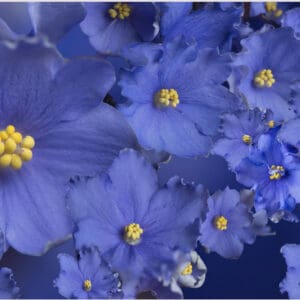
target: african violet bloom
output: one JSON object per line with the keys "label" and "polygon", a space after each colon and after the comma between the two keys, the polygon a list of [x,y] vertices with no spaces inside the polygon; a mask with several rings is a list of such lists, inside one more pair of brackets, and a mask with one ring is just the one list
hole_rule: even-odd
{"label": "african violet bloom", "polygon": [[227,187],[224,191],[218,191],[208,198],[208,210],[205,221],[201,224],[200,231],[200,236],[199,240],[203,246],[207,247],[209,250],[214,251],[225,258],[238,258],[242,253],[244,247],[243,243],[252,244],[255,240],[255,235],[252,226],[253,217],[248,207],[243,201],[243,194],[240,194],[237,190],[232,190]]}
{"label": "african violet bloom", "polygon": [[300,245],[292,244],[286,244],[281,248],[281,252],[283,255],[286,261],[287,267],[287,271],[285,279],[280,283],[280,289],[282,293],[287,292],[289,296],[290,299],[293,299],[300,298]]}
{"label": "african violet bloom", "polygon": [[300,159],[289,152],[276,138],[278,128],[270,131],[270,133],[262,135],[259,139],[257,149],[254,150],[249,157],[244,159],[236,169],[236,176],[238,181],[249,187],[251,187],[256,190],[255,201],[255,209],[258,211],[264,208],[268,213],[268,215],[276,221],[283,216],[286,218],[293,218],[290,212],[294,209],[295,204],[299,201],[300,189],[299,191],[300,169]]}
{"label": "african violet bloom", "polygon": [[274,120],[268,120],[268,116],[260,111],[258,108],[253,110],[246,111],[241,111],[236,114],[225,114],[223,117],[222,129],[223,137],[218,140],[214,146],[213,151],[216,154],[224,157],[228,161],[230,168],[234,169],[239,164],[243,158],[247,157],[253,147],[257,144],[259,137],[269,129],[275,126]]}
{"label": "african violet bloom", "polygon": [[157,61],[152,61],[142,67],[137,67],[130,71],[123,71],[119,84],[122,90],[122,95],[128,99],[127,103],[119,107],[133,128],[141,145],[148,149],[154,149],[158,151],[165,151],[180,156],[189,157],[207,154],[211,146],[211,136],[217,132],[221,113],[233,111],[238,105],[236,97],[227,90],[222,84],[231,73],[230,60],[227,55],[221,56],[213,49],[203,49],[199,51],[195,46],[187,46],[180,39],[165,45],[163,56]]}
{"label": "african violet bloom", "polygon": [[300,41],[295,38],[292,28],[281,28],[277,29],[271,29],[263,33],[254,33],[240,42],[243,46],[243,51],[236,55],[234,65],[237,66],[235,76],[238,92],[242,93],[251,108],[257,107],[261,109],[271,109],[276,117],[286,119],[291,118],[294,114],[290,101],[292,96],[292,91],[291,87],[292,83],[300,79]]}
{"label": "african violet bloom", "polygon": [[77,181],[70,191],[68,198],[68,203],[75,222],[78,223],[78,230],[75,234],[76,248],[97,246],[105,260],[111,264],[114,269],[121,273],[122,280],[139,278],[144,271],[155,275],[166,264],[172,267],[174,263],[172,253],[173,249],[178,248],[184,252],[188,252],[196,247],[197,229],[197,219],[201,213],[205,204],[206,193],[202,186],[184,185],[177,177],[171,178],[165,187],[159,189],[157,175],[154,169],[143,157],[133,150],[121,151],[120,156],[113,163],[107,174],[92,179]]}
{"label": "african violet bloom", "polygon": [[133,133],[117,111],[105,104],[99,104],[114,82],[114,73],[110,64],[100,59],[77,59],[66,62],[51,45],[36,38],[16,42],[0,43],[0,54],[2,65],[0,76],[1,80],[0,113],[0,154],[1,210],[0,227],[8,243],[20,252],[38,255],[47,250],[51,244],[65,238],[71,233],[71,223],[66,210],[64,200],[66,185],[72,175],[94,175],[106,169],[120,150],[126,147],[135,147],[136,142]]}
{"label": "african violet bloom", "polygon": [[99,252],[95,249],[90,249],[80,253],[79,261],[72,256],[67,254],[59,254],[60,272],[59,277],[54,282],[54,286],[58,288],[60,294],[66,298],[72,298],[87,299],[96,298],[105,299],[120,296],[120,282],[117,274],[114,274],[105,261],[100,256]]}
{"label": "african violet bloom", "polygon": [[233,8],[226,11],[215,8],[207,8],[198,10],[184,17],[174,25],[172,29],[170,29],[165,37],[166,41],[170,41],[179,36],[183,36],[190,43],[196,41],[198,48],[202,49],[207,47],[212,48],[218,47],[223,52],[231,51],[232,39],[237,33],[236,27],[240,22],[242,13],[242,9],[238,8],[239,9]]}
{"label": "african violet bloom", "polygon": [[10,268],[3,267],[1,268],[0,269],[0,298],[3,299],[16,299],[19,295],[19,289],[16,284],[15,280],[13,278],[13,274]]}
{"label": "african violet bloom", "polygon": [[108,55],[119,55],[122,48],[131,44],[131,43],[144,41],[147,42],[152,41],[158,33],[158,11],[154,4],[150,3],[117,2],[117,3],[100,2],[98,3],[83,3],[87,13],[86,17],[81,24],[81,29],[89,38],[91,45],[100,53]]}
{"label": "african violet bloom", "polygon": [[179,259],[178,265],[174,275],[173,276],[181,287],[197,288],[201,287],[205,281],[207,270],[206,266],[201,258],[196,251],[191,251],[190,253],[185,255],[183,258]]}

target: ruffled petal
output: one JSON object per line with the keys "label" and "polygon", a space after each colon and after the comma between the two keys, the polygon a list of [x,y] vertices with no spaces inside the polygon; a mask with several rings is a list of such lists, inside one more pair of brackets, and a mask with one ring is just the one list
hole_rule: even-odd
{"label": "ruffled petal", "polygon": [[75,297],[82,298],[87,298],[88,293],[83,290],[82,286],[85,279],[79,269],[77,260],[71,256],[67,254],[59,254],[58,257],[60,265],[60,273],[58,278],[54,282],[54,286],[58,288],[59,294],[66,298],[71,298]]}
{"label": "ruffled petal", "polygon": [[71,28],[83,20],[85,16],[85,12],[82,4],[78,3],[44,3],[32,2],[28,4],[29,12],[34,30],[36,34],[43,34],[47,36],[51,42],[55,43],[59,41]]}
{"label": "ruffled petal", "polygon": [[66,239],[71,232],[71,225],[63,199],[66,191],[64,184],[48,170],[43,168],[37,162],[32,161],[18,171],[11,170],[7,170],[0,179],[2,187],[1,194],[2,216],[1,227],[10,245],[21,253],[32,255],[40,255],[47,251],[53,245]]}
{"label": "ruffled petal", "polygon": [[87,113],[80,118],[69,122],[63,122],[58,125],[40,139],[36,140],[36,145],[34,154],[40,165],[49,170],[56,176],[62,176],[66,178],[75,175],[91,176],[106,170],[113,160],[119,153],[119,151],[125,148],[137,148],[137,143],[134,134],[129,126],[118,112],[113,108],[103,103],[103,104]]}

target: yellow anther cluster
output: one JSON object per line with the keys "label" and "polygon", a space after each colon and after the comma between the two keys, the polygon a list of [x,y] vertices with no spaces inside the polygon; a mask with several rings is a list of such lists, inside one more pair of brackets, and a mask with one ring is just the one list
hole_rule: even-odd
{"label": "yellow anther cluster", "polygon": [[131,9],[129,5],[125,3],[118,2],[112,7],[114,8],[109,9],[108,12],[111,18],[116,19],[114,18],[118,18],[122,20],[130,16]]}
{"label": "yellow anther cluster", "polygon": [[188,264],[187,264],[183,271],[182,270],[181,275],[188,275],[192,274],[193,268],[191,263],[190,263]]}
{"label": "yellow anther cluster", "polygon": [[275,78],[274,80],[273,74],[271,70],[272,69],[263,69],[255,75],[254,82],[257,87],[266,87],[270,88],[275,82]]}
{"label": "yellow anther cluster", "polygon": [[279,165],[280,166],[272,165],[270,171],[269,170],[270,176],[268,177],[272,180],[278,180],[282,178],[283,175],[284,177],[285,171],[284,167]]}
{"label": "yellow anther cluster", "polygon": [[268,13],[274,15],[276,17],[280,17],[283,13],[284,12],[280,9],[277,9],[277,3],[275,2],[266,2],[265,4],[265,8]]}
{"label": "yellow anther cluster", "polygon": [[124,238],[126,242],[133,245],[139,242],[140,239],[142,234],[143,234],[143,230],[138,223],[132,223],[124,227]]}
{"label": "yellow anther cluster", "polygon": [[156,93],[155,98],[155,102],[157,106],[170,106],[175,108],[179,103],[179,96],[176,90],[174,89],[162,89]]}
{"label": "yellow anther cluster", "polygon": [[21,133],[16,131],[15,127],[12,125],[8,125],[5,130],[0,131],[0,167],[11,167],[16,170],[20,169],[24,162],[32,160],[32,149],[35,145],[35,141],[33,137],[27,136],[23,137]]}
{"label": "yellow anther cluster", "polygon": [[92,289],[92,285],[91,280],[85,280],[83,284],[83,289],[88,292],[89,291]]}
{"label": "yellow anther cluster", "polygon": [[274,120],[270,120],[268,123],[269,128],[274,128],[275,126],[275,121]]}
{"label": "yellow anther cluster", "polygon": [[217,229],[223,231],[227,229],[228,220],[223,216],[219,216],[214,219],[214,224]]}
{"label": "yellow anther cluster", "polygon": [[244,143],[248,145],[252,144],[252,137],[250,135],[244,134],[246,135],[243,135],[242,139]]}

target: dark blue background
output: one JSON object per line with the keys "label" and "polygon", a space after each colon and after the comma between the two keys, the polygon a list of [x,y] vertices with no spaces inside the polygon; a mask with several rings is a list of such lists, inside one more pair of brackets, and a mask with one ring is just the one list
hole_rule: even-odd
{"label": "dark blue background", "polygon": [[[280,253],[280,247],[286,243],[300,243],[300,224],[283,222],[272,226],[277,235],[258,239],[254,245],[245,247],[245,251],[239,260],[226,260],[213,253],[208,255],[203,249],[199,249],[200,253],[208,268],[208,273],[204,286],[199,289],[185,289],[185,298],[284,298],[288,296],[280,294],[278,284],[285,275],[286,268],[284,260]],[[31,257],[20,254],[10,249],[1,261],[1,265],[12,268],[17,282],[21,290],[23,298],[61,298],[51,284],[58,274],[59,270],[57,254],[62,252],[73,253],[73,243],[70,241],[55,248],[42,257]],[[192,181],[203,184],[212,192],[227,186],[238,189],[242,187],[235,181],[235,176],[227,170],[226,162],[220,158],[215,156],[203,159],[193,160],[174,158],[167,164],[163,164],[159,170],[159,177],[162,185],[172,176],[179,175],[188,181]],[[6,20],[17,33],[27,33],[32,30],[25,3],[0,3],[0,17]],[[58,47],[65,57],[94,54],[94,50],[90,47],[87,39],[77,26],[59,43]]]}

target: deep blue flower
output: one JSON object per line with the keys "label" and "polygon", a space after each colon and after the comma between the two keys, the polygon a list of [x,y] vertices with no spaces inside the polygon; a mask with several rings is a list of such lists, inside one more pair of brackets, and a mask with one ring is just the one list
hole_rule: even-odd
{"label": "deep blue flower", "polygon": [[285,13],[281,22],[283,27],[289,27],[293,28],[294,31],[297,38],[300,38],[300,7],[296,8],[289,10]]}
{"label": "deep blue flower", "polygon": [[254,110],[249,110],[241,111],[236,114],[225,114],[223,117],[222,129],[223,137],[218,140],[214,146],[213,151],[214,153],[224,157],[229,164],[229,167],[233,169],[240,163],[243,158],[247,157],[253,147],[257,146],[258,138],[270,128],[272,128],[276,125],[274,120],[268,120],[269,118],[267,114],[262,113],[258,108]]}
{"label": "deep blue flower", "polygon": [[238,107],[237,98],[226,89],[222,84],[231,73],[230,60],[227,55],[219,56],[216,50],[204,49],[199,51],[193,46],[187,46],[180,39],[165,45],[163,57],[158,61],[153,61],[142,67],[138,67],[131,71],[125,71],[120,75],[121,79],[119,83],[122,89],[122,95],[128,99],[127,103],[120,108],[133,128],[140,142],[145,148],[168,152],[180,156],[188,157],[207,154],[211,146],[211,136],[217,132],[221,113],[232,111]]}
{"label": "deep blue flower", "polygon": [[3,267],[1,268],[0,269],[0,298],[3,299],[16,299],[19,295],[19,289],[16,284],[15,280],[13,279],[13,275],[12,271],[9,268]]}
{"label": "deep blue flower", "polygon": [[284,145],[279,142],[276,137],[277,129],[273,129],[272,133],[266,134],[261,136],[258,143],[257,149],[253,151],[249,157],[244,159],[236,169],[236,175],[238,181],[256,190],[255,201],[255,207],[257,211],[264,209],[268,212],[268,215],[274,218],[274,220],[278,219],[280,216],[291,217],[290,212],[294,209],[296,202],[299,202],[300,188],[299,184],[300,176],[300,159],[288,152]]}
{"label": "deep blue flower", "polygon": [[226,11],[219,9],[210,8],[212,9],[202,9],[194,12],[185,17],[171,28],[165,38],[168,42],[179,36],[183,36],[190,43],[196,41],[198,48],[202,49],[207,47],[212,48],[218,47],[223,52],[227,52],[231,50],[232,39],[237,33],[235,26],[239,24],[242,12],[242,9],[238,8],[239,9],[233,8]]}
{"label": "deep blue flower", "polygon": [[178,248],[182,251],[190,251],[194,249],[197,236],[197,223],[194,223],[204,209],[206,193],[202,186],[183,185],[177,177],[171,178],[165,187],[159,189],[157,175],[151,165],[141,156],[133,150],[121,151],[120,156],[114,162],[106,175],[88,180],[82,180],[76,183],[71,190],[68,197],[68,203],[75,221],[78,225],[78,230],[75,234],[76,248],[97,246],[103,256],[112,266],[115,270],[119,271],[125,280],[139,277],[144,270],[152,274],[158,272],[165,263],[172,266],[174,262],[172,254],[173,249]]}
{"label": "deep blue flower", "polygon": [[287,271],[286,276],[280,284],[280,289],[282,293],[287,292],[289,296],[290,299],[293,299],[300,298],[300,245],[292,244],[286,244],[281,248],[281,252],[283,255],[286,261],[287,267]]}
{"label": "deep blue flower", "polygon": [[255,240],[255,234],[252,225],[253,217],[248,207],[244,202],[242,195],[237,190],[232,190],[227,187],[224,191],[219,191],[213,194],[208,200],[208,210],[205,221],[201,224],[199,241],[200,241],[202,245],[226,258],[238,258],[242,253],[244,247],[243,243],[252,244]]}
{"label": "deep blue flower", "polygon": [[60,272],[59,277],[54,282],[54,286],[58,288],[59,293],[66,298],[92,299],[96,298],[105,299],[120,296],[120,288],[121,284],[117,274],[113,273],[107,264],[100,256],[99,252],[95,249],[91,249],[80,253],[80,257],[77,261],[73,256],[66,254],[59,254]]}
{"label": "deep blue flower", "polygon": [[136,42],[144,41],[148,42],[153,40],[158,33],[159,29],[158,22],[158,10],[153,3],[126,3],[122,2],[114,3],[103,2],[101,3],[83,3],[87,13],[86,17],[81,24],[81,29],[89,38],[91,45],[100,53],[108,55],[118,55],[124,47]]}
{"label": "deep blue flower", "polygon": [[0,54],[2,65],[0,76],[1,85],[0,108],[0,133],[1,137],[0,150],[1,154],[0,158],[1,206],[0,227],[9,244],[19,251],[28,254],[40,254],[47,250],[51,244],[65,238],[71,231],[71,225],[65,208],[64,197],[68,180],[72,175],[93,175],[106,169],[120,150],[126,147],[135,147],[136,142],[132,131],[117,111],[105,104],[99,104],[114,82],[114,73],[110,64],[100,59],[82,58],[66,62],[53,47],[36,38],[0,44]]}
{"label": "deep blue flower", "polygon": [[238,91],[243,95],[251,108],[257,107],[261,109],[271,109],[276,117],[286,119],[291,118],[294,114],[290,101],[292,96],[292,83],[300,79],[300,41],[295,39],[293,30],[289,28],[282,28],[278,29],[271,29],[263,33],[254,33],[242,41],[243,51],[235,57],[234,65],[237,66],[236,81]]}

